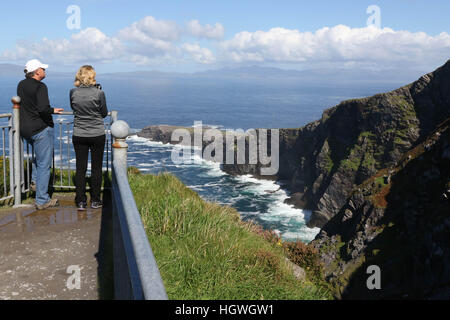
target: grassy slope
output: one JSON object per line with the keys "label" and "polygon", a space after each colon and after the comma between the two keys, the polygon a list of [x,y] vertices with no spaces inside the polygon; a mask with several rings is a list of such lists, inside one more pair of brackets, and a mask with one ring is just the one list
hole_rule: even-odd
{"label": "grassy slope", "polygon": [[176,178],[168,173],[157,176],[134,173],[129,175],[129,181],[149,239],[170,299],[329,299],[328,293],[309,281],[301,282],[294,277],[285,262],[286,253],[279,244],[269,242],[255,232],[255,226],[241,221],[237,211],[230,207],[222,206],[202,200],[196,193],[185,186]]}

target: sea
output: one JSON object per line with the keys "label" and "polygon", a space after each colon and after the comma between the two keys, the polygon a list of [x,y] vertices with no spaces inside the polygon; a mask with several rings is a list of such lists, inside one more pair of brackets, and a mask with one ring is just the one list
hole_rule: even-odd
{"label": "sea", "polygon": [[[149,125],[165,124],[183,126],[193,126],[195,121],[201,121],[205,125],[221,129],[281,128],[297,128],[320,118],[323,111],[346,99],[370,96],[377,93],[393,90],[402,84],[391,83],[317,83],[311,84],[300,81],[261,78],[249,79],[236,78],[142,77],[110,77],[98,75],[97,80],[102,86],[106,95],[108,110],[118,110],[118,118],[127,122],[132,132],[136,132]],[[251,220],[268,230],[272,230],[286,241],[300,240],[306,242],[312,241],[319,231],[319,228],[309,228],[305,225],[312,212],[296,208],[285,203],[290,194],[276,181],[257,179],[249,175],[235,176],[228,175],[220,169],[220,164],[203,160],[188,164],[176,164],[172,162],[171,155],[175,146],[133,136],[128,139],[128,165],[137,167],[143,174],[157,174],[163,172],[169,172],[175,175],[187,186],[198,193],[203,199],[236,208],[243,220]],[[50,71],[44,81],[48,86],[51,105],[70,111],[69,92],[73,85],[73,78],[65,76],[53,76]],[[20,78],[8,77],[0,77],[0,113],[12,112],[10,98],[16,94],[16,87]],[[63,132],[62,141],[56,140],[55,148],[59,148],[60,143],[71,144],[71,130]],[[69,159],[74,168],[75,156],[73,152],[62,156]],[[64,117],[54,115],[55,122]]]}

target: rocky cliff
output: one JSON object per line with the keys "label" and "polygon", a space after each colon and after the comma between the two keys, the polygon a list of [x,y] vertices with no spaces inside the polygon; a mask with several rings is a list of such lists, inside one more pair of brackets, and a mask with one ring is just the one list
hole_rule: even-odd
{"label": "rocky cliff", "polygon": [[[334,107],[324,111],[321,119],[298,129],[280,129],[280,168],[277,178],[285,181],[292,194],[292,203],[314,211],[308,224],[311,227],[321,227],[341,209],[354,186],[360,184],[380,169],[394,165],[405,152],[419,143],[444,119],[450,116],[450,60],[445,65],[433,72],[423,76],[415,82],[390,92],[375,95],[371,97],[344,101]],[[257,166],[228,165],[223,167],[227,172],[240,174],[256,173]]]}
{"label": "rocky cliff", "polygon": [[[341,210],[354,186],[360,184],[379,170],[396,164],[404,153],[421,142],[444,119],[450,116],[450,59],[446,64],[412,83],[391,92],[378,94],[371,97],[343,101],[338,105],[324,111],[321,119],[296,129],[279,129],[279,170],[276,178],[282,180],[291,193],[290,203],[313,211],[308,227],[321,227]],[[170,135],[173,130],[180,127],[166,126],[149,126],[137,135],[170,144]],[[223,169],[230,174],[249,174],[258,175],[262,165],[258,164],[233,164],[223,165]],[[245,158],[248,162],[248,151]]]}
{"label": "rocky cliff", "polygon": [[[316,238],[311,244],[319,250],[321,260],[325,267],[326,278],[335,288],[338,297],[354,299],[379,298],[450,298],[450,248],[449,244],[450,216],[450,117],[431,134],[421,143],[401,156],[396,165],[379,171],[374,175],[352,190],[341,209],[322,229]],[[378,265],[381,271],[381,290],[369,290],[366,285],[367,274],[366,270],[369,265]]]}

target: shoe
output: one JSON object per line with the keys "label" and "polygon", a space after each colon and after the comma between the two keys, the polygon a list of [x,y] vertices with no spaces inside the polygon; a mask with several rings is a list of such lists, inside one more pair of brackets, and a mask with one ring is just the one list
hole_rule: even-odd
{"label": "shoe", "polygon": [[85,211],[87,207],[87,203],[85,202],[79,202],[77,205],[77,210],[80,211]]}
{"label": "shoe", "polygon": [[91,204],[91,208],[94,209],[102,208],[102,202],[100,201],[92,201]]}
{"label": "shoe", "polygon": [[30,190],[34,192],[36,192],[36,185],[34,181],[33,180],[30,184]]}
{"label": "shoe", "polygon": [[37,205],[36,203],[36,208],[37,210],[41,210],[53,207],[59,206],[59,202],[58,199],[51,199],[46,203],[41,205]]}

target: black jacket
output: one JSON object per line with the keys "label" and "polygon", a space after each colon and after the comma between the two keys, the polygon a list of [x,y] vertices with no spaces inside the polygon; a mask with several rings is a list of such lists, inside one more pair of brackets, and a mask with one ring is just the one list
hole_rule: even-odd
{"label": "black jacket", "polygon": [[47,86],[44,83],[32,78],[28,78],[19,82],[17,89],[17,95],[21,98],[20,115],[20,132],[21,136],[27,139],[40,132],[47,127],[54,127],[54,123],[52,117],[54,110],[50,105]]}

